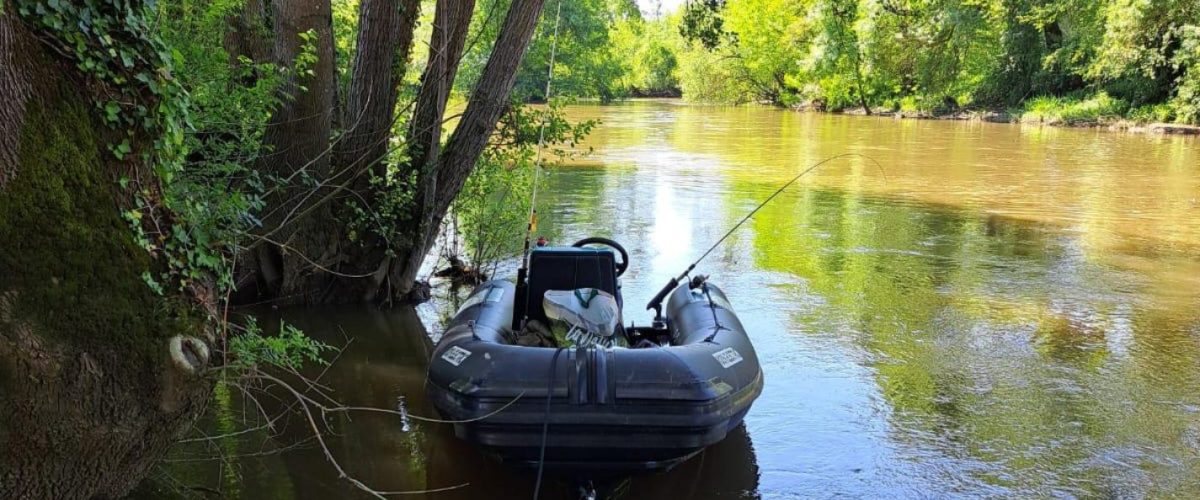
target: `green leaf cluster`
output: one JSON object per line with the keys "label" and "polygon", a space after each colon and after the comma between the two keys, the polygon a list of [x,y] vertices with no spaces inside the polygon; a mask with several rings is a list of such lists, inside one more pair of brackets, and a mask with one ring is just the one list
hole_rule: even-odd
{"label": "green leaf cluster", "polygon": [[540,159],[546,164],[579,154],[574,150],[598,122],[591,120],[573,123],[566,119],[562,108],[566,102],[562,100],[552,100],[549,105],[535,107],[515,103],[501,119],[496,132],[452,206],[453,224],[469,263],[478,269],[488,268],[501,259],[515,255],[523,249],[520,235],[524,234],[531,196],[534,188],[536,163],[539,159],[537,148],[540,135],[545,145]]}
{"label": "green leaf cluster", "polygon": [[115,159],[150,166],[154,175],[148,178],[132,174],[118,179],[121,188],[132,193],[133,205],[123,213],[138,245],[168,265],[142,276],[151,288],[160,294],[168,286],[183,289],[200,280],[228,287],[232,281],[226,259],[240,232],[255,222],[252,212],[261,207],[261,197],[239,188],[261,186],[246,166],[255,153],[265,121],[274,102],[272,78],[262,78],[256,86],[229,85],[253,72],[265,73],[264,68],[247,65],[230,67],[223,52],[201,44],[205,37],[220,33],[227,13],[237,8],[235,1],[189,1],[156,3],[136,0],[88,0],[73,2],[54,0],[15,0],[21,18],[50,35],[44,38],[79,67],[102,98],[95,103],[98,114],[114,133],[108,148]]}
{"label": "green leaf cluster", "polygon": [[[107,150],[116,161],[129,163],[128,173],[116,180],[119,189],[129,195],[130,206],[124,207],[120,217],[131,227],[135,243],[158,262],[129,278],[142,282],[156,295],[167,295],[180,290],[211,287],[219,294],[233,288],[232,261],[252,230],[261,225],[256,215],[264,206],[264,195],[279,181],[261,178],[253,168],[265,152],[262,145],[267,123],[280,101],[279,89],[288,72],[310,72],[316,58],[311,41],[291,67],[229,55],[218,43],[226,33],[228,20],[239,13],[245,3],[234,0],[183,0],[157,3],[149,0],[14,0],[18,15],[42,34],[41,39],[74,64],[87,77],[88,95],[103,96],[94,102],[96,116],[107,126]],[[290,325],[281,325],[279,335],[265,337],[252,321],[242,334],[229,339],[234,362],[247,366],[266,364],[297,369],[301,362],[316,361],[328,347],[312,340]]]}
{"label": "green leaf cluster", "polygon": [[[944,113],[966,108],[1021,109],[1026,103],[1042,111],[1054,99],[1070,101],[1079,109],[1065,111],[1064,121],[1100,119],[1115,111],[1120,116],[1196,123],[1200,50],[1200,3],[1190,0],[730,0],[712,3],[705,15],[720,17],[722,34],[716,46],[701,38],[684,44],[679,55],[685,97],[732,102],[767,101],[781,105],[807,104],[832,109],[863,107],[893,111]],[[686,14],[680,25],[683,32],[688,33]],[[708,71],[688,71],[692,65]],[[709,3],[697,2],[690,10]],[[1051,100],[1030,101],[1037,96]]]}
{"label": "green leaf cluster", "polygon": [[[758,102],[836,110],[855,108],[923,114],[942,114],[977,109],[1021,112],[1028,103],[1044,111],[1048,101],[1032,102],[1038,97],[1080,104],[1111,99],[1123,119],[1200,123],[1200,3],[1193,0],[708,0],[687,2],[674,14],[649,18],[617,1],[590,0],[565,4],[558,56],[564,67],[555,70],[555,82],[568,95],[606,99],[631,95],[665,95],[662,90],[679,89],[687,100],[730,103]],[[517,83],[526,96],[538,100],[544,87],[553,15],[547,14]],[[1085,120],[1111,119],[1109,106],[1095,113],[1060,110]]]}
{"label": "green leaf cluster", "polygon": [[276,367],[297,370],[307,363],[327,364],[321,354],[333,348],[306,336],[301,330],[290,324],[280,321],[278,333],[271,335],[266,335],[253,317],[248,317],[240,334],[232,337],[229,342],[230,366],[235,368],[248,369],[264,367]]}

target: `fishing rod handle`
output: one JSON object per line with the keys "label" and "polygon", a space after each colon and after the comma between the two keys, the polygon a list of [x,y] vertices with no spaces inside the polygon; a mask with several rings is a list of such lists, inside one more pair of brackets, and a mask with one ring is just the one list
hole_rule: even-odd
{"label": "fishing rod handle", "polygon": [[679,282],[678,278],[672,278],[648,303],[646,309],[648,310],[652,309],[656,311],[655,321],[661,320],[661,312],[662,302],[667,295],[678,286]]}

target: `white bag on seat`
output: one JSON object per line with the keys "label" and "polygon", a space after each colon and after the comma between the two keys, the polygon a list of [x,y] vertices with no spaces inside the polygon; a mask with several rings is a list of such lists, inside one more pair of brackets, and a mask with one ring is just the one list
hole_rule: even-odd
{"label": "white bag on seat", "polygon": [[543,297],[543,307],[547,317],[551,323],[550,327],[560,346],[574,345],[583,347],[600,346],[607,347],[624,346],[624,342],[616,334],[619,323],[619,306],[614,296],[604,291],[593,288],[583,288],[574,290],[548,290]]}

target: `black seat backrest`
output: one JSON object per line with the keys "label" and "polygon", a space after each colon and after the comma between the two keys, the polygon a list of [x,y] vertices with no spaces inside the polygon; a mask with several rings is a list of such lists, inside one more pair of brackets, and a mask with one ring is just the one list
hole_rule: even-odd
{"label": "black seat backrest", "polygon": [[[544,294],[549,290],[571,290],[579,288],[596,288],[614,295],[620,305],[621,301],[617,284],[614,254],[610,250],[591,248],[559,247],[544,247],[531,250],[528,281],[528,307],[526,314],[529,319],[536,319],[545,324],[548,321],[542,306]],[[520,310],[522,306],[518,304],[516,309]]]}

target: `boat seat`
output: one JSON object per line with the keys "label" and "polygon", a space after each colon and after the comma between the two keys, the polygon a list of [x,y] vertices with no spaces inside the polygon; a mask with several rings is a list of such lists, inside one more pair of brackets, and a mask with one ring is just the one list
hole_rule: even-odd
{"label": "boat seat", "polygon": [[[580,288],[594,288],[610,293],[616,298],[618,305],[623,305],[616,277],[616,260],[612,251],[607,249],[566,247],[541,247],[531,251],[529,264],[527,317],[531,320],[536,319],[544,324],[549,323],[543,307],[543,298],[547,290],[572,290]],[[518,304],[516,308],[521,311],[522,305]]]}

